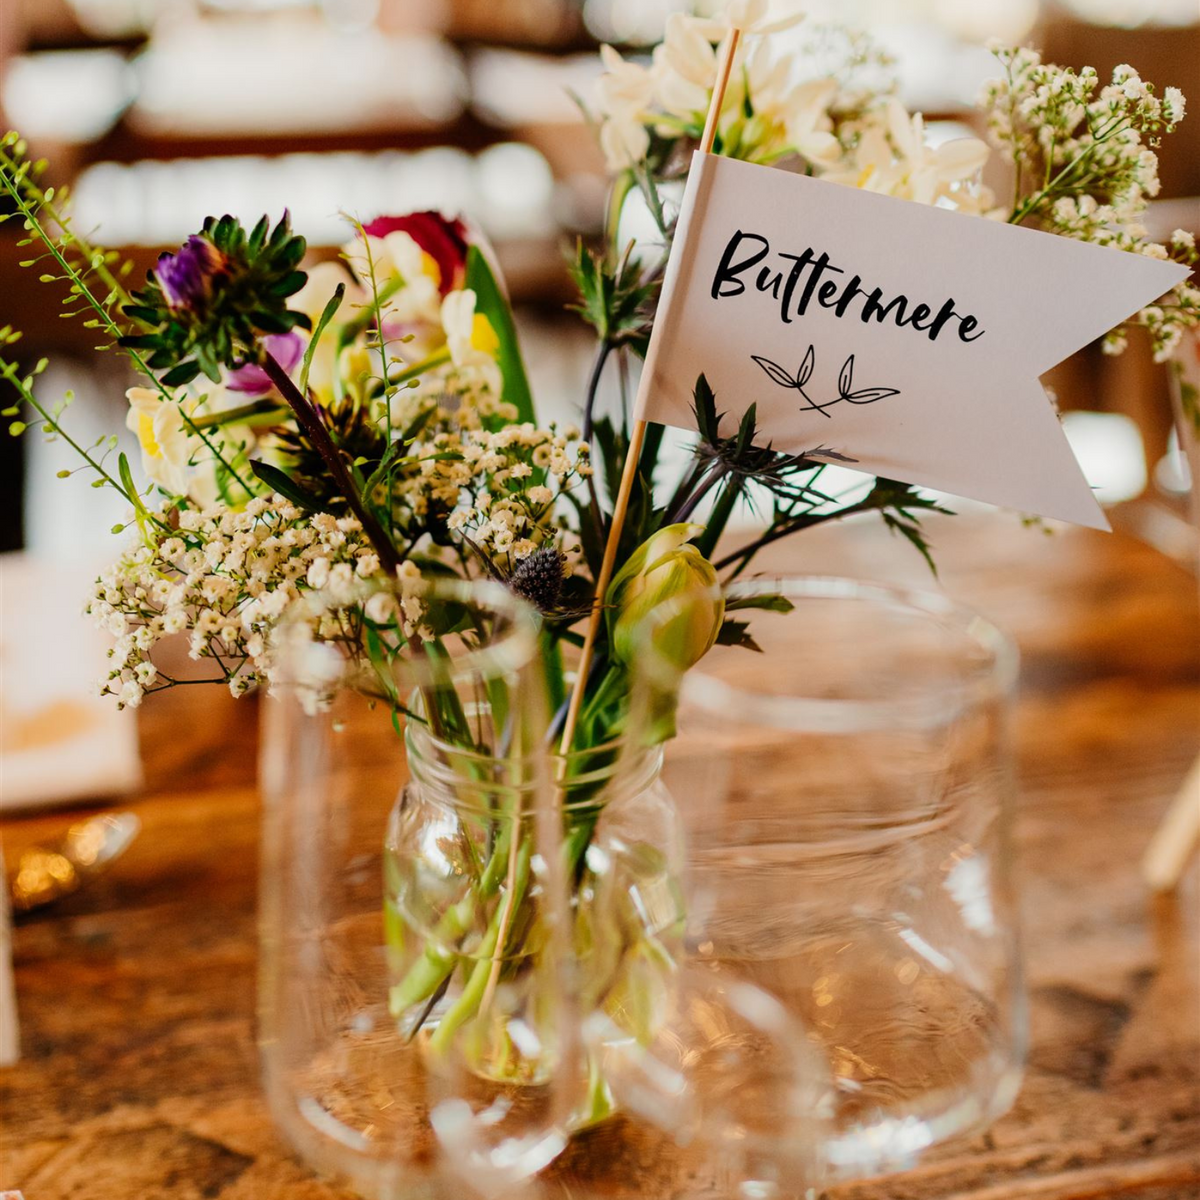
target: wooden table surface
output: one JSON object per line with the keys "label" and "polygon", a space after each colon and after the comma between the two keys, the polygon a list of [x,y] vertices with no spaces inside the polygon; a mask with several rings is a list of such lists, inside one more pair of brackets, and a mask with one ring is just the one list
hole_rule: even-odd
{"label": "wooden table surface", "polygon": [[[1138,857],[1200,748],[1200,628],[1196,578],[1133,540],[1075,530],[1048,537],[1000,516],[968,516],[932,525],[946,590],[986,611],[1016,634],[1025,659],[1018,723],[1022,791],[1018,823],[1034,1037],[1026,1081],[1014,1110],[983,1137],[942,1147],[912,1173],[838,1188],[836,1200],[1078,1200],[1103,1197],[1173,1200],[1200,1197],[1200,943],[1195,866],[1174,902],[1151,902],[1138,878]],[[111,875],[67,901],[17,920],[15,952],[24,1059],[0,1075],[0,1188],[20,1188],[28,1200],[342,1200],[347,1194],[315,1178],[277,1139],[259,1094],[254,1036],[255,906],[259,814],[254,784],[256,703],[194,688],[156,697],[139,714],[148,779],[144,792],[121,804],[141,815],[144,832]],[[873,524],[813,532],[780,549],[772,565],[782,569],[928,583],[916,556]],[[61,813],[7,821],[3,832],[7,854],[60,834],[68,818]]]}

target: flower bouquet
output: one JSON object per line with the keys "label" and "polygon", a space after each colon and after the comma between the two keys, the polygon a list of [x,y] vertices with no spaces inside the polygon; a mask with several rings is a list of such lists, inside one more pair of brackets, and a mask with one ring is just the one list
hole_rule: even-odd
{"label": "flower bouquet", "polygon": [[[182,637],[209,680],[239,694],[279,681],[278,629],[343,656],[382,726],[406,732],[410,760],[435,761],[457,805],[449,837],[459,848],[431,865],[416,848],[432,817],[413,797],[379,816],[377,838],[386,841],[384,922],[395,1038],[448,1052],[536,953],[542,935],[519,804],[520,786],[488,789],[532,744],[511,679],[494,678],[465,694],[453,664],[494,633],[460,588],[474,580],[536,612],[537,688],[549,701],[541,737],[553,751],[566,868],[582,955],[601,940],[585,918],[590,859],[624,743],[638,631],[645,616],[670,602],[679,616],[655,633],[682,670],[719,643],[756,651],[750,607],[788,608],[781,596],[726,603],[717,587],[749,571],[764,546],[827,522],[875,514],[932,562],[920,519],[944,506],[910,485],[879,477],[831,488],[835,449],[785,455],[757,437],[754,407],[732,422],[703,376],[694,381],[695,439],[678,469],[654,425],[637,451],[631,503],[615,529],[613,501],[632,442],[628,411],[600,412],[597,399],[606,373],[622,384],[646,351],[673,233],[679,182],[713,101],[718,47],[734,18],[746,41],[715,121],[714,152],[891,195],[1191,264],[1197,251],[1182,231],[1166,247],[1150,241],[1138,218],[1157,189],[1155,147],[1184,115],[1184,97],[1169,87],[1161,97],[1128,66],[1102,86],[1094,73],[1044,65],[1031,50],[997,49],[1000,74],[982,99],[992,140],[1011,167],[1013,191],[1003,204],[979,180],[991,150],[974,137],[929,145],[921,118],[900,106],[889,60],[861,33],[821,28],[801,54],[782,53],[768,35],[801,19],[766,20],[764,3],[745,3],[733,19],[672,15],[649,64],[626,61],[608,46],[591,119],[614,177],[601,245],[578,245],[570,257],[579,314],[596,332],[596,356],[572,426],[539,421],[511,307],[489,246],[466,221],[430,211],[351,222],[340,259],[305,266],[306,244],[289,223],[213,218],[133,288],[129,265],[73,227],[64,194],[40,183],[44,168],[11,133],[0,150],[0,186],[31,248],[27,265],[64,293],[64,312],[95,330],[102,351],[125,356],[140,380],[128,392],[128,425],[141,445],[140,475],[115,436],[84,446],[70,434],[69,396],[49,401],[37,384],[46,362],[18,367],[15,328],[0,329],[0,372],[17,393],[6,413],[13,435],[33,425],[74,447],[93,487],[114,489],[128,505],[125,548],[97,582],[87,610],[115,638],[103,691],[128,708],[177,683],[155,651],[165,637]],[[628,1032],[647,1036],[651,993],[672,966],[676,915],[626,935],[587,994],[621,1012]],[[1200,317],[1200,291],[1187,283],[1137,316],[1162,358]],[[520,1083],[540,1079],[539,1062],[506,1037],[479,1043],[467,1054],[477,1075]],[[638,869],[669,885],[669,851],[646,852],[670,820],[642,791],[625,824],[645,820]],[[602,616],[585,671],[576,672],[584,622],[599,606]],[[737,512],[755,513],[759,528],[730,546],[721,541]],[[609,1111],[602,1079],[594,1078],[580,1125]],[[436,876],[441,890],[416,923],[413,892]],[[624,232],[634,206],[653,231],[642,240]],[[397,686],[397,662],[415,662],[412,691]],[[610,539],[616,564],[610,583],[597,587]],[[669,737],[670,714],[638,742]],[[313,710],[334,701],[317,686],[306,698]]]}

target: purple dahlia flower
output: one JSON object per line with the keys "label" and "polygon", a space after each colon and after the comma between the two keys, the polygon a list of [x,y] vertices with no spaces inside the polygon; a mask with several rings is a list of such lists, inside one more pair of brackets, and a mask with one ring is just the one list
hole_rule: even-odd
{"label": "purple dahlia flower", "polygon": [[211,293],[213,279],[225,266],[224,256],[210,241],[199,235],[191,235],[176,253],[163,254],[159,258],[154,272],[170,309],[199,309]]}
{"label": "purple dahlia flower", "polygon": [[[226,378],[226,386],[229,390],[253,396],[265,395],[272,390],[273,384],[262,367],[252,363],[248,363],[230,372]],[[290,375],[303,356],[303,341],[297,333],[289,332],[285,334],[269,335],[262,339],[262,346],[280,365]]]}

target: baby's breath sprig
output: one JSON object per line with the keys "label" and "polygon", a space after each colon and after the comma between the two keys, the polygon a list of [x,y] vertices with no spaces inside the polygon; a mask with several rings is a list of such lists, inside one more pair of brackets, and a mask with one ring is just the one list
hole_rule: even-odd
{"label": "baby's breath sprig", "polygon": [[[268,631],[305,589],[320,589],[330,602],[330,620],[337,622],[341,604],[352,614],[361,602],[360,583],[378,574],[380,562],[355,518],[306,513],[281,496],[255,498],[238,512],[219,504],[202,510],[185,503],[160,514],[149,537],[131,548],[97,580],[86,611],[116,639],[101,692],[116,697],[120,706],[136,707],[147,693],[189,682],[223,682],[238,696],[269,677]],[[171,677],[152,661],[153,650],[163,638],[186,633],[191,659],[211,663],[218,673],[200,681]],[[339,638],[337,628],[316,630],[317,635]]]}
{"label": "baby's breath sprig", "polygon": [[[988,113],[990,135],[1014,168],[1014,199],[1007,220],[1088,242],[1193,266],[1197,260],[1193,236],[1178,230],[1166,246],[1152,241],[1141,221],[1149,202],[1159,191],[1157,148],[1185,116],[1185,98],[1178,88],[1166,87],[1161,95],[1129,65],[1117,66],[1108,84],[1102,86],[1096,70],[1086,67],[1079,71],[1044,63],[1034,50],[999,47],[994,50],[1005,76],[985,86],[982,101]],[[1155,359],[1162,362],[1171,356],[1185,329],[1200,323],[1200,290],[1187,281],[1105,337],[1104,350],[1115,355],[1126,347],[1128,327],[1140,325],[1148,330]]]}

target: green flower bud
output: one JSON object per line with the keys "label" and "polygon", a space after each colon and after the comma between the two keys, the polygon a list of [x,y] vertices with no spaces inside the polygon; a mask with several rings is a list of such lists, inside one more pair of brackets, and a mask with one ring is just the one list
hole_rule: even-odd
{"label": "green flower bud", "polygon": [[639,628],[652,611],[670,603],[675,614],[666,619],[653,633],[656,648],[682,672],[696,663],[713,646],[724,619],[724,600],[721,596],[714,567],[689,540],[704,530],[702,525],[682,523],[662,528],[638,548],[613,579],[606,597],[611,643],[615,657],[628,665],[635,658]]}

